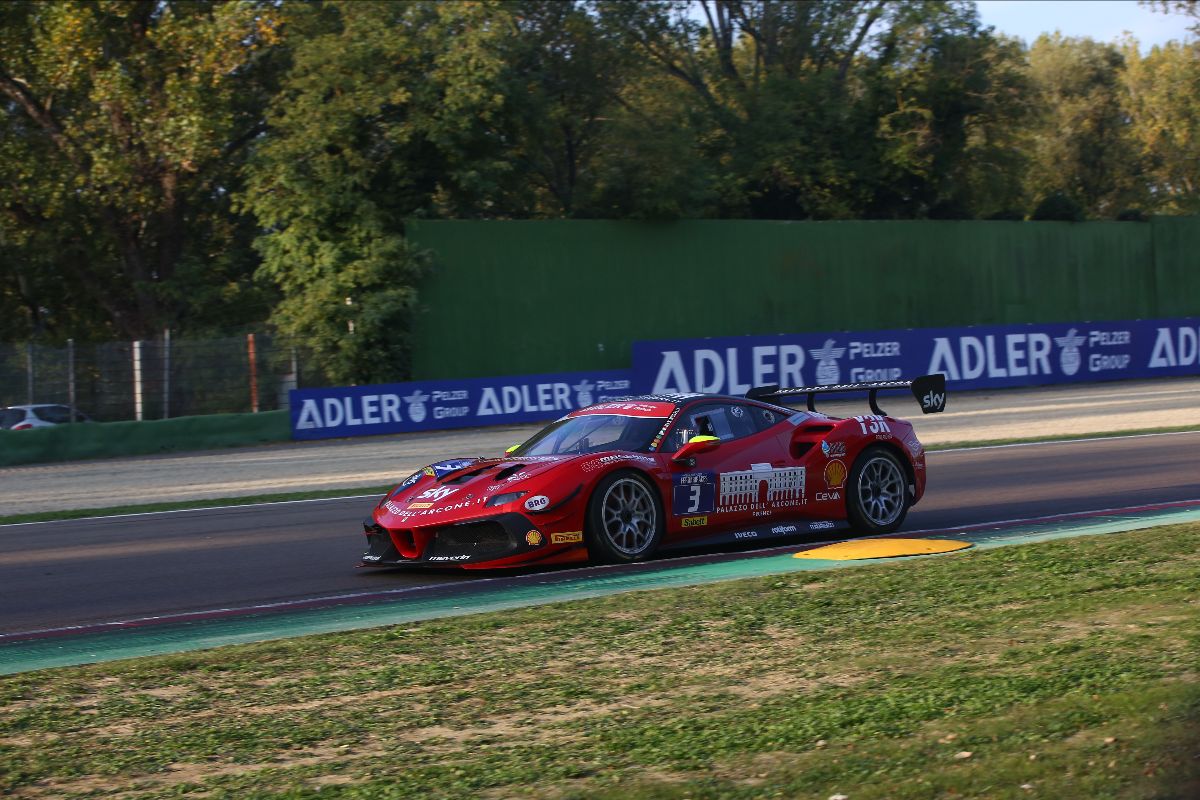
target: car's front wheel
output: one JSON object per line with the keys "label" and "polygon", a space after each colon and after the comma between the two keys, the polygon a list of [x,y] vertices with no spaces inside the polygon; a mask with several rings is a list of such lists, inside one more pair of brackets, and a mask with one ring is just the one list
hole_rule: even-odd
{"label": "car's front wheel", "polygon": [[608,475],[598,483],[589,500],[585,535],[589,553],[593,560],[601,562],[631,562],[646,559],[653,554],[661,540],[665,526],[661,501],[656,490],[647,478],[634,471],[624,470]]}
{"label": "car's front wheel", "polygon": [[909,506],[906,472],[898,457],[886,447],[874,446],[866,449],[858,458],[852,467],[847,485],[847,512],[850,523],[856,530],[874,534],[889,533],[898,529],[903,522]]}

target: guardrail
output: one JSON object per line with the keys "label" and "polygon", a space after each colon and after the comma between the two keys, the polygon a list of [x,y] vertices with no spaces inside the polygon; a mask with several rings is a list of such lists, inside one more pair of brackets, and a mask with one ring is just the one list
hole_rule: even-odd
{"label": "guardrail", "polygon": [[18,431],[0,431],[0,468],[23,464],[212,449],[285,441],[289,438],[288,412],[279,410],[254,414],[220,414],[138,422],[80,423]]}

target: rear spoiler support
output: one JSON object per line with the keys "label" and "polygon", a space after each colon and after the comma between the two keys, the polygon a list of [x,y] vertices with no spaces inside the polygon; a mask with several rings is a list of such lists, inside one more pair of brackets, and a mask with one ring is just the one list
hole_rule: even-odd
{"label": "rear spoiler support", "polygon": [[938,373],[919,377],[910,381],[890,381],[787,388],[771,385],[752,388],[745,396],[749,399],[768,401],[806,395],[806,404],[809,411],[815,411],[815,395],[822,394],[867,391],[869,404],[872,411],[881,416],[887,415],[878,404],[878,392],[884,390],[910,389],[925,414],[944,411],[946,403],[945,374]]}

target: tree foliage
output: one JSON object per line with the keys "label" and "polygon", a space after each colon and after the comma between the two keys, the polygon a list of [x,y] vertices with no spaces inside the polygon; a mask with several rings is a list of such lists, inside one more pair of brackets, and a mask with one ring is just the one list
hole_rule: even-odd
{"label": "tree foliage", "polygon": [[1122,77],[1132,147],[1136,153],[1141,170],[1138,176],[1146,195],[1141,207],[1151,207],[1160,213],[1193,214],[1200,212],[1200,70],[1200,42],[1182,43],[1172,42],[1162,47],[1156,47],[1144,58],[1132,43],[1127,43],[1123,50],[1125,69]]}
{"label": "tree foliage", "polygon": [[[228,329],[269,316],[277,329],[312,345],[339,381],[383,380],[405,374],[407,332],[420,308],[416,287],[429,265],[405,242],[404,220],[414,218],[501,218],[1022,219],[1035,213],[1112,219],[1134,213],[1194,213],[1199,205],[1195,167],[1200,147],[1200,53],[1194,40],[1141,53],[1137,46],[1045,35],[1028,47],[986,28],[967,0],[641,0],[484,0],[476,2],[353,0],[107,0],[46,3],[14,0],[0,7],[0,336],[150,336],[164,325],[187,330]],[[1158,0],[1157,10],[1197,16],[1193,0]]]}
{"label": "tree foliage", "polygon": [[6,252],[6,269],[16,276],[35,328],[56,323],[41,312],[43,296],[80,317],[80,327],[104,326],[125,337],[147,337],[169,322],[211,316],[218,296],[255,306],[237,287],[249,263],[235,251],[247,227],[228,213],[230,165],[261,130],[260,110],[267,97],[258,79],[278,36],[270,4],[165,1],[17,2],[0,4],[0,231]]}
{"label": "tree foliage", "polygon": [[1060,192],[1076,200],[1089,216],[1112,219],[1120,209],[1141,205],[1147,199],[1139,155],[1133,141],[1122,81],[1126,61],[1119,47],[1086,39],[1067,38],[1057,35],[1040,37],[1030,49],[1029,60],[1040,111],[1033,133],[1028,181],[1035,197]]}

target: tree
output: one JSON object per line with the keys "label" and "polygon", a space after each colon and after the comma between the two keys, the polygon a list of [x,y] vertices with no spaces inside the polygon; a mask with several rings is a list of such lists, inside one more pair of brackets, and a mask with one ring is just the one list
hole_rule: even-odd
{"label": "tree", "polygon": [[511,170],[487,135],[504,103],[496,85],[502,66],[492,42],[502,31],[490,19],[496,8],[485,4],[354,2],[306,6],[303,11],[310,34],[295,46],[294,63],[269,111],[270,133],[250,164],[239,207],[254,214],[263,232],[255,244],[262,258],[259,277],[282,291],[271,320],[281,331],[309,345],[320,356],[330,378],[342,382],[390,381],[408,374],[407,333],[416,303],[416,283],[423,270],[423,259],[409,249],[404,237],[404,217],[438,215],[473,216],[499,194]]}
{"label": "tree", "polygon": [[937,211],[954,216],[971,216],[1007,207],[1020,195],[1013,141],[1027,107],[1021,98],[1025,83],[1017,45],[997,40],[980,27],[973,4],[957,2],[765,2],[745,0],[708,0],[697,4],[672,2],[597,3],[598,14],[644,61],[691,93],[704,159],[720,168],[711,184],[720,198],[713,215],[775,218],[922,217]]}
{"label": "tree", "polygon": [[872,29],[891,8],[885,2],[783,3],[707,0],[697,4],[682,2],[597,2],[597,10],[605,25],[649,65],[690,92],[703,158],[719,167],[713,186],[718,199],[713,215],[785,218],[848,216],[855,205],[852,185],[862,128],[870,122],[858,114],[860,107],[847,83],[857,55],[866,48]]}
{"label": "tree", "polygon": [[1122,77],[1126,59],[1115,45],[1098,43],[1087,38],[1065,38],[1057,34],[1039,37],[1029,51],[1030,73],[1037,91],[1038,118],[1033,126],[1032,163],[1026,180],[1031,196],[1044,196],[1060,192],[1076,200],[1090,217],[1113,218],[1119,210],[1144,204],[1146,197],[1141,161],[1132,136],[1131,122],[1124,107]]}
{"label": "tree", "polygon": [[1200,176],[1196,167],[1200,162],[1200,43],[1170,42],[1164,46],[1153,48],[1147,56],[1141,56],[1136,41],[1129,41],[1122,47],[1125,63],[1122,79],[1124,88],[1124,107],[1130,122],[1130,134],[1143,168],[1144,179],[1148,185],[1148,207],[1156,213],[1173,214],[1194,214],[1200,211]]}
{"label": "tree", "polygon": [[187,318],[205,317],[191,293],[195,287],[235,283],[245,278],[245,260],[222,260],[239,230],[226,222],[230,181],[240,153],[262,132],[260,113],[264,92],[260,77],[279,38],[273,4],[140,0],[136,2],[9,2],[0,7],[0,224],[27,267],[52,272],[53,280],[76,288],[52,292],[53,305],[90,303],[103,309],[107,326],[118,335],[141,338]]}
{"label": "tree", "polygon": [[864,65],[863,82],[872,95],[872,114],[877,120],[878,164],[867,170],[874,192],[865,212],[870,216],[893,218],[983,218],[1025,203],[1020,177],[1026,166],[1021,139],[1031,111],[1027,99],[1029,83],[1019,43],[994,37],[989,30],[981,28],[976,14],[952,7],[935,7],[909,9],[911,16],[899,18],[884,36],[878,58]]}
{"label": "tree", "polygon": [[1139,0],[1139,5],[1150,8],[1155,11],[1167,14],[1175,13],[1184,15],[1191,18],[1194,22],[1189,29],[1194,35],[1200,35],[1200,0]]}

